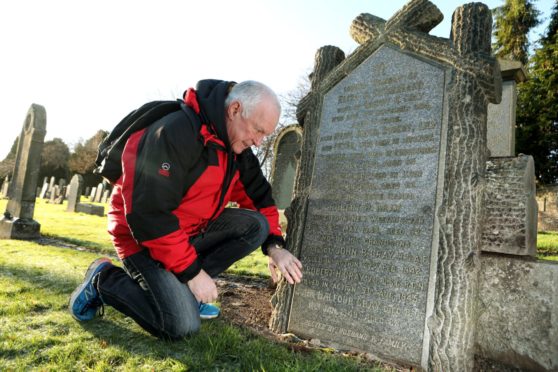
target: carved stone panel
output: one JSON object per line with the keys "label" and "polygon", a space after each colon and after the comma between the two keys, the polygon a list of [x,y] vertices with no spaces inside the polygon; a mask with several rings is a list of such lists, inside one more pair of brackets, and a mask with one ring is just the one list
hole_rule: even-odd
{"label": "carved stone panel", "polygon": [[305,269],[303,282],[295,287],[288,330],[337,345],[369,351],[386,358],[420,365],[425,345],[425,322],[432,310],[433,284],[432,259],[436,257],[437,235],[435,212],[441,199],[445,135],[444,102],[445,70],[439,66],[383,45],[324,95],[305,229],[300,256]]}

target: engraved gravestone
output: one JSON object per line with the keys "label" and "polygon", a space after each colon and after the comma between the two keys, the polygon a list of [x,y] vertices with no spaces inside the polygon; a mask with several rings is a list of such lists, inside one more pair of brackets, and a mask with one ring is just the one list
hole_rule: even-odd
{"label": "engraved gravestone", "polygon": [[276,204],[279,209],[285,209],[290,205],[292,197],[295,178],[299,163],[302,134],[302,130],[300,126],[296,125],[291,125],[284,128],[278,135],[274,145],[274,158],[271,177],[272,181],[273,198]]}
{"label": "engraved gravestone", "polygon": [[27,239],[38,238],[40,234],[40,224],[33,219],[35,203],[35,197],[41,159],[41,155],[46,129],[46,112],[43,106],[32,104],[28,112],[19,138],[13,174],[9,194],[9,199],[4,216],[0,223],[0,238]]}
{"label": "engraved gravestone", "polygon": [[300,103],[297,111],[305,121],[300,173],[297,182],[287,237],[290,249],[300,257],[305,269],[303,282],[288,291],[282,282],[272,302],[275,307],[270,326],[276,331],[288,331],[338,347],[364,350],[385,359],[429,370],[469,371],[473,364],[475,318],[473,312],[478,277],[482,212],[481,206],[484,184],[481,180],[488,154],[486,146],[486,116],[488,103],[500,101],[501,79],[496,60],[490,56],[491,13],[485,5],[478,3],[464,5],[454,12],[451,39],[434,38],[427,34],[443,18],[438,9],[427,0],[412,0],[388,21],[363,13],[352,23],[351,34],[363,46],[324,76]]}

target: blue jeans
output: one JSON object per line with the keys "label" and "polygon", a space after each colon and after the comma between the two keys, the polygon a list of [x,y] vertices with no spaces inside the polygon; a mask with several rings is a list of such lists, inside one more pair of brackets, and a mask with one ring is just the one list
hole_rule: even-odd
{"label": "blue jeans", "polygon": [[[152,259],[147,249],[123,259],[124,268],[113,267],[100,273],[96,284],[103,302],[135,320],[143,328],[154,336],[165,339],[176,340],[196,331],[200,328],[199,306],[197,301],[187,285],[179,281],[175,275],[165,269],[161,263]],[[227,208],[208,227],[206,232],[190,239],[197,252],[203,268],[211,277],[215,277],[240,259],[248,255],[263,243],[269,234],[269,227],[266,218],[258,212],[242,209]]]}

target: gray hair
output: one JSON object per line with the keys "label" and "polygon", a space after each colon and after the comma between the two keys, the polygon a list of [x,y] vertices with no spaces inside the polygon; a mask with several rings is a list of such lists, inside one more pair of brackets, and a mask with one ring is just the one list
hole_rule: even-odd
{"label": "gray hair", "polygon": [[243,108],[241,115],[245,118],[249,117],[251,113],[264,98],[269,98],[276,106],[280,114],[281,111],[281,106],[277,97],[277,96],[273,90],[264,84],[256,81],[249,80],[236,84],[229,93],[225,101],[225,107],[228,108],[231,103],[235,101],[239,101]]}

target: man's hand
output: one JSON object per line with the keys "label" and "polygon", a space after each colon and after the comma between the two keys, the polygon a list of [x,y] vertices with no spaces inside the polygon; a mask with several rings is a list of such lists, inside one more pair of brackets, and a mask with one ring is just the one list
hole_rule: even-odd
{"label": "man's hand", "polygon": [[275,283],[279,280],[276,270],[278,269],[290,284],[300,283],[302,278],[302,264],[297,258],[288,251],[276,245],[268,248],[268,252],[269,262],[268,266],[270,271],[273,282]]}
{"label": "man's hand", "polygon": [[213,279],[202,269],[196,276],[186,283],[194,295],[198,302],[209,303],[213,302],[217,299],[218,295],[217,288]]}

